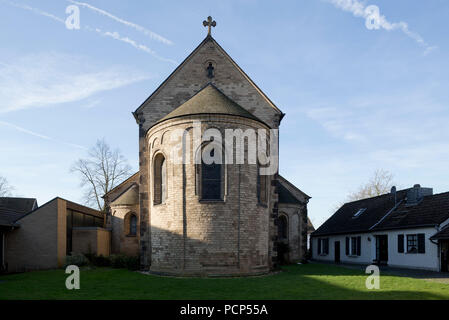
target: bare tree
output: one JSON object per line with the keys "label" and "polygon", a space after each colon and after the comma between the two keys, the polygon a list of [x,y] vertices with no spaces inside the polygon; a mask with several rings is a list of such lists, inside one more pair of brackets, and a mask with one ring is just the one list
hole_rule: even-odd
{"label": "bare tree", "polygon": [[372,177],[370,178],[369,182],[364,185],[360,186],[359,189],[348,196],[348,201],[354,201],[358,200],[377,196],[391,192],[390,191],[392,186],[394,185],[393,180],[393,174],[386,170],[382,169],[377,169],[374,173]]}
{"label": "bare tree", "polygon": [[78,160],[72,165],[71,172],[78,173],[81,179],[81,187],[85,188],[85,203],[92,206],[97,206],[100,211],[105,211],[105,205],[102,196],[114,188],[124,180],[129,177],[131,168],[124,157],[118,149],[112,150],[105,140],[97,140],[96,145],[88,151],[88,158]]}
{"label": "bare tree", "polygon": [[[369,181],[365,185],[361,185],[358,190],[348,195],[345,202],[349,202],[355,201],[359,200],[373,197],[385,194],[390,192],[391,188],[394,184],[393,179],[393,174],[386,170],[382,169],[377,169],[372,176]],[[344,203],[344,202],[339,204],[334,207],[334,211],[337,211]]]}
{"label": "bare tree", "polygon": [[7,179],[1,176],[0,177],[0,197],[4,197],[11,196],[11,193],[14,188],[8,183]]}

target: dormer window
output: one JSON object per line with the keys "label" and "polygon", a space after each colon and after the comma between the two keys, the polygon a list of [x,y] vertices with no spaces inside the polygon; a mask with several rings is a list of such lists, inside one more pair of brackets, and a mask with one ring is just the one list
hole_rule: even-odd
{"label": "dormer window", "polygon": [[353,218],[357,218],[358,217],[366,211],[366,208],[362,208],[358,210],[353,216]]}

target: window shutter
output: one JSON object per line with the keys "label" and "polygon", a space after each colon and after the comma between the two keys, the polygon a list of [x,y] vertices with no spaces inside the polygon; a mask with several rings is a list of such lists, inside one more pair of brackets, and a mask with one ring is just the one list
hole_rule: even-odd
{"label": "window shutter", "polygon": [[418,253],[425,253],[425,234],[418,234]]}
{"label": "window shutter", "polygon": [[361,236],[357,237],[357,255],[360,256],[361,256]]}
{"label": "window shutter", "polygon": [[346,255],[349,256],[350,254],[350,241],[349,237],[346,237]]}
{"label": "window shutter", "polygon": [[404,235],[398,235],[398,253],[404,253]]}
{"label": "window shutter", "polygon": [[317,255],[318,253],[318,255],[321,254],[321,244],[322,246],[321,240],[323,239],[318,238]]}
{"label": "window shutter", "polygon": [[326,246],[325,244],[325,253],[326,255],[329,254],[329,239],[326,239],[325,242]]}

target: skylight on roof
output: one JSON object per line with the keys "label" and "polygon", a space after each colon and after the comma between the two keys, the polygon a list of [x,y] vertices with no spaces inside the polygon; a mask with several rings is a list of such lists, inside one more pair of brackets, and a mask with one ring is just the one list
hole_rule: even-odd
{"label": "skylight on roof", "polygon": [[355,218],[359,217],[362,213],[366,211],[366,208],[362,208],[358,210],[353,216],[353,218]]}

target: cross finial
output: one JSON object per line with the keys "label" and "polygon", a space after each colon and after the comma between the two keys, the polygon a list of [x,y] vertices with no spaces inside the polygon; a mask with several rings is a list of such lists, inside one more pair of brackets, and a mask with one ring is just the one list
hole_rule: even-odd
{"label": "cross finial", "polygon": [[216,25],[216,21],[213,20],[211,16],[210,15],[207,19],[207,20],[203,21],[203,26],[206,27],[207,25],[208,29],[208,35],[211,35],[211,27],[215,27]]}

